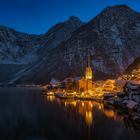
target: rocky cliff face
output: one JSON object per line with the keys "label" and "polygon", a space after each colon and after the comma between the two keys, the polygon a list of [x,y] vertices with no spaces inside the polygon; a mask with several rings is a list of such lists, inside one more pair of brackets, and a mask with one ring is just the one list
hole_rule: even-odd
{"label": "rocky cliff face", "polygon": [[0,63],[3,64],[25,64],[30,63],[36,60],[38,56],[38,52],[41,47],[42,43],[41,44],[42,40],[41,36],[34,35],[30,35],[25,33],[21,33],[16,31],[13,29],[7,27],[1,26],[0,27]]}
{"label": "rocky cliff face", "polygon": [[126,74],[130,74],[134,69],[140,68],[140,56],[136,58],[128,67],[125,71],[124,73]]}
{"label": "rocky cliff face", "polygon": [[[135,58],[139,56],[140,52],[140,13],[134,11],[128,7],[123,5],[118,5],[120,6],[115,6],[106,8],[105,10],[91,21],[88,23],[88,27],[93,30],[94,33],[96,33],[96,38],[97,38],[95,42],[98,42],[95,46],[93,41],[93,49],[94,47],[93,53],[95,58],[93,61],[93,66],[98,69],[105,72],[106,73],[110,73],[115,76],[117,75],[115,74],[123,73],[124,71],[127,67],[129,65],[133,62]],[[101,56],[96,56],[99,54]],[[103,68],[100,67],[103,66]]]}
{"label": "rocky cliff face", "polygon": [[62,42],[67,40],[72,36],[73,32],[84,24],[80,19],[74,16],[71,16],[67,21],[59,23],[54,26],[44,35],[46,39],[46,41],[45,46],[49,48],[50,49],[52,49],[56,47]]}
{"label": "rocky cliff face", "polygon": [[[91,21],[77,29],[71,36],[68,40],[63,41],[58,47],[51,50],[47,53],[46,60],[41,64],[36,73],[30,77],[35,77],[31,80],[40,79],[40,81],[48,79],[50,80],[53,77],[59,79],[63,79],[69,76],[79,76],[83,74],[86,66],[87,60],[87,51],[90,47],[92,54],[92,68],[94,72],[94,79],[103,79],[106,77],[114,78],[125,71],[125,70],[134,60],[134,59],[140,55],[140,13],[134,11],[128,7],[123,5],[117,5],[119,6],[108,7],[102,11],[99,15],[92,19]],[[40,71],[42,73],[40,76]]]}
{"label": "rocky cliff face", "polygon": [[[86,67],[87,61],[87,52],[90,47],[92,58],[92,67],[94,74],[94,79],[114,78],[125,71],[128,66],[138,57],[140,56],[140,13],[137,12],[124,5],[117,5],[119,6],[108,7],[105,9],[97,16],[87,23],[83,24],[79,19],[75,17],[71,17],[68,21],[58,24],[53,27],[45,34],[39,37],[39,43],[41,47],[39,50],[39,56],[36,62],[26,69],[15,81],[22,82],[31,82],[40,83],[48,81],[52,78],[60,79],[61,80],[67,77],[72,76],[79,76],[83,75]],[[36,37],[38,41],[38,36]]]}
{"label": "rocky cliff face", "polygon": [[47,49],[51,49],[56,47],[57,46],[63,41],[68,39],[74,31],[78,28],[83,24],[77,17],[71,16],[67,21],[60,23],[57,24],[50,29],[47,33],[40,35],[31,35],[24,33],[18,32],[13,29],[7,27],[1,26],[0,27],[0,63],[3,64],[27,64],[37,60],[38,56],[38,54],[42,55],[40,51],[44,48],[43,51],[47,48]]}
{"label": "rocky cliff face", "polygon": [[1,68],[0,73],[1,71],[0,78],[0,84],[3,83],[12,83],[19,79],[20,77],[28,74],[29,75],[35,72],[38,67],[43,67],[44,66],[40,66],[45,59],[46,61],[46,56],[48,53],[48,51],[56,47],[63,41],[69,39],[73,32],[80,27],[83,23],[77,17],[71,16],[67,21],[59,23],[52,27],[47,33],[40,35],[31,35],[24,33],[18,32],[13,29],[7,27],[1,26],[0,27],[0,66]]}
{"label": "rocky cliff face", "polygon": [[[140,52],[140,14],[130,9],[129,7],[120,5],[122,6],[109,7],[104,10],[96,17],[75,32],[69,41],[65,42],[60,48],[63,47],[69,52],[74,55],[74,53],[80,58],[81,58],[82,52],[83,52],[86,57],[86,48],[91,48],[92,54],[92,64],[93,70],[98,70],[111,75],[116,76],[120,73],[124,71],[127,67],[135,58],[139,56]],[[75,61],[75,57],[71,58],[69,54],[69,58],[68,60],[64,59],[63,60],[69,61],[69,66],[71,66],[71,62]],[[83,63],[82,62],[82,59],[79,59],[79,64]],[[85,56],[84,61],[86,58]],[[84,49],[84,51],[81,50]]]}

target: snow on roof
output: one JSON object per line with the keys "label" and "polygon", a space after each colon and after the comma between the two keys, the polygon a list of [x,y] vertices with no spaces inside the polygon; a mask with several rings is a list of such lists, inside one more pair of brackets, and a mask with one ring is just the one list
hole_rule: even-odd
{"label": "snow on roof", "polygon": [[121,103],[128,103],[130,101],[127,100],[125,100]]}
{"label": "snow on roof", "polygon": [[135,85],[133,81],[133,84],[130,80],[128,83],[128,87],[132,89],[138,89],[138,85],[136,83]]}
{"label": "snow on roof", "polygon": [[129,82],[132,84],[136,85],[140,85],[140,81],[130,80]]}
{"label": "snow on roof", "polygon": [[125,86],[126,82],[126,80],[116,80],[116,84],[119,85],[123,86],[121,87]]}
{"label": "snow on roof", "polygon": [[60,82],[60,81],[53,78],[52,78],[50,83],[52,84],[56,84]]}
{"label": "snow on roof", "polygon": [[128,104],[126,106],[131,109],[133,109],[138,103],[130,100],[129,102],[128,100]]}

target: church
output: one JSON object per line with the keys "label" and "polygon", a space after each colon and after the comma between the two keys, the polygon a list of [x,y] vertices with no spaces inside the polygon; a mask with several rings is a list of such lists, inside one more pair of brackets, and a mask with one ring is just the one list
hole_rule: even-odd
{"label": "church", "polygon": [[88,95],[93,92],[93,84],[92,77],[93,79],[93,74],[91,66],[91,53],[89,49],[88,51],[88,61],[85,73],[85,76],[80,79],[79,82],[79,93],[81,93],[85,95]]}

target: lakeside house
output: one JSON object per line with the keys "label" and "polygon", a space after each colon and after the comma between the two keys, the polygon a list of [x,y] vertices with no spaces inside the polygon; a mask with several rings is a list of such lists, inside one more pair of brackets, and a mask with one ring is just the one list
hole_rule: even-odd
{"label": "lakeside house", "polygon": [[130,100],[135,100],[136,102],[140,102],[140,82],[138,81],[134,81],[130,80],[132,81],[127,81],[124,87],[123,86],[124,90],[123,91],[127,94]]}

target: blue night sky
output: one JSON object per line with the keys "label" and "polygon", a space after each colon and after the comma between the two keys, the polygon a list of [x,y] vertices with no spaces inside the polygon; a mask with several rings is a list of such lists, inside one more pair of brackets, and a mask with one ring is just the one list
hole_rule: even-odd
{"label": "blue night sky", "polygon": [[118,4],[125,4],[129,6],[135,10],[140,12],[140,0],[0,0],[0,25],[3,25],[8,26],[14,28],[19,31],[36,34],[40,34],[45,32],[56,23],[67,20],[71,15],[77,16],[83,21],[88,21],[94,17],[104,9],[105,7]]}

